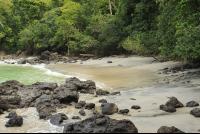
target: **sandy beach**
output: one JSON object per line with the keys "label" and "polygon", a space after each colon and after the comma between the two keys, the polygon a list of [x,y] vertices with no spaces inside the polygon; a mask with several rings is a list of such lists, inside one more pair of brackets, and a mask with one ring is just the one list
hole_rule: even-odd
{"label": "sandy beach", "polygon": [[[187,71],[194,72],[199,71],[199,69],[192,69],[177,73],[165,74],[159,74],[158,70],[168,67],[169,68],[179,66],[181,66],[183,63],[171,61],[163,62],[158,61],[154,61],[155,59],[151,57],[131,56],[127,58],[119,57],[107,57],[100,59],[83,61],[82,65],[80,60],[76,63],[68,64],[62,64],[50,65],[46,66],[48,69],[65,74],[76,74],[80,77],[84,79],[91,80],[95,81],[99,88],[110,91],[111,92],[116,91],[120,91],[122,95],[113,96],[93,97],[90,95],[80,95],[80,100],[84,100],[87,102],[91,102],[96,103],[96,107],[99,111],[101,110],[97,108],[101,105],[98,100],[103,98],[110,102],[117,104],[119,109],[128,109],[130,110],[129,114],[132,116],[125,116],[117,114],[111,115],[110,118],[121,119],[129,119],[135,124],[139,131],[139,133],[155,133],[162,126],[167,126],[169,127],[174,126],[183,131],[188,133],[189,132],[196,133],[200,128],[200,119],[190,115],[190,111],[195,108],[200,108],[198,107],[190,107],[177,108],[177,111],[174,113],[170,113],[160,110],[159,107],[161,104],[165,104],[172,96],[176,97],[185,106],[187,102],[194,100],[200,104],[199,89],[199,77],[186,77]],[[179,76],[184,73],[186,78],[177,82],[171,82],[175,77],[179,77]],[[140,105],[142,109],[136,110],[131,109],[131,105]],[[107,63],[107,61],[112,61],[112,63]],[[168,80],[168,84],[165,84],[166,80]],[[129,98],[134,98],[137,100],[132,100]],[[183,81],[187,81],[191,81],[188,83]]]}
{"label": "sandy beach", "polygon": [[[174,73],[171,72],[163,73],[162,69],[179,67],[186,63],[172,61],[162,62],[159,60],[155,61],[154,57],[146,57],[133,55],[128,57],[120,56],[104,57],[100,59],[90,59],[82,62],[79,60],[75,63],[66,63],[58,62],[57,64],[47,65],[45,67],[55,73],[60,73],[63,75],[76,77],[82,80],[92,80],[96,83],[97,89],[102,89],[111,92],[120,91],[121,95],[116,95],[100,96],[96,97],[91,94],[79,94],[79,101],[84,101],[87,103],[95,103],[95,108],[99,113],[101,110],[99,100],[101,99],[105,99],[110,103],[115,103],[119,109],[129,109],[129,116],[116,113],[108,117],[119,120],[124,119],[128,119],[132,121],[138,129],[138,133],[156,133],[161,126],[166,126],[170,127],[173,126],[187,133],[198,133],[200,128],[200,119],[190,114],[190,111],[196,108],[200,108],[200,106],[194,107],[186,107],[186,103],[193,100],[200,103],[199,90],[200,86],[199,82],[200,78],[200,69],[187,69]],[[7,128],[1,125],[0,130],[3,132],[46,132],[62,132],[64,128],[55,126],[49,123],[49,121],[39,120],[36,108],[32,108],[18,109],[16,110],[19,115],[25,115],[28,117],[24,119],[24,125],[21,127]],[[170,97],[175,97],[185,106],[177,109],[175,113],[170,113],[160,110],[160,105],[164,104],[168,101]],[[81,111],[73,106],[66,106],[68,107],[57,111],[65,114],[70,118],[75,115],[78,115],[83,120],[91,116],[91,110],[85,110],[87,116],[80,116],[79,111]],[[8,120],[4,118],[9,112],[6,112],[0,116],[0,120],[4,125]],[[136,110],[130,108],[134,105],[139,105],[142,109]],[[63,123],[75,122],[76,120],[69,119]],[[108,61],[112,61],[112,63],[108,63]]]}

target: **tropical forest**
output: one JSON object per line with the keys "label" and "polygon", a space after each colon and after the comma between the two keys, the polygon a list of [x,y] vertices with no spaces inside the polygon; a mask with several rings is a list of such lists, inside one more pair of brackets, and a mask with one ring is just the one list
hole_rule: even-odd
{"label": "tropical forest", "polygon": [[78,54],[82,53],[86,53],[105,56],[109,55],[126,53],[150,56],[155,55],[167,60],[175,59],[186,60],[191,60],[191,61],[200,59],[200,0],[0,0],[0,50],[9,51],[16,51],[20,50],[27,51],[31,56],[46,50],[53,51],[63,54],[72,53]]}

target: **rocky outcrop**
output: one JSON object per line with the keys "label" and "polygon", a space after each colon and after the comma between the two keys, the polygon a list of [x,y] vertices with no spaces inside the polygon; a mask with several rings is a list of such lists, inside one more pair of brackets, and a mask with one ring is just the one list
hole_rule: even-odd
{"label": "rocky outcrop", "polygon": [[65,126],[63,132],[64,133],[138,133],[138,130],[133,123],[129,120],[123,119],[125,120],[119,120],[111,119],[107,116],[103,115],[99,114],[101,115],[93,115],[93,116],[86,119],[85,120],[74,123],[70,123],[66,125]]}
{"label": "rocky outcrop", "polygon": [[5,126],[8,127],[18,127],[22,126],[23,122],[23,118],[22,117],[17,115],[16,112],[12,111],[14,112],[9,113],[9,115],[5,117],[10,118],[8,121],[9,122],[6,122]]}
{"label": "rocky outcrop", "polygon": [[36,103],[35,105],[37,110],[39,114],[39,118],[42,119],[48,119],[52,117],[52,113],[56,112],[56,107],[52,102],[52,97],[53,99],[52,95],[45,95],[45,94],[40,97],[41,98],[36,99]]}
{"label": "rocky outcrop", "polygon": [[78,102],[79,98],[79,94],[78,94],[76,86],[72,84],[66,83],[67,84],[63,84],[58,87],[54,90],[53,98],[59,100],[61,103],[68,104],[72,102]]}
{"label": "rocky outcrop", "polygon": [[103,103],[102,105],[101,103],[102,114],[109,115],[111,115],[118,112],[118,108],[117,105],[116,105],[113,103]]}
{"label": "rocky outcrop", "polygon": [[196,117],[200,117],[200,109],[198,108],[196,108],[190,111],[191,116],[192,115]]}
{"label": "rocky outcrop", "polygon": [[186,103],[186,107],[193,107],[200,106],[198,105],[200,104],[195,101],[191,101]]}
{"label": "rocky outcrop", "polygon": [[87,93],[94,94],[94,93],[96,90],[96,86],[94,81],[90,80],[85,81],[81,81],[77,78],[75,77],[71,77],[73,78],[68,78],[66,79],[66,83],[68,83],[72,84],[76,86],[78,91],[82,93]]}
{"label": "rocky outcrop", "polygon": [[157,132],[158,133],[186,133],[173,126],[171,127],[163,126],[159,128]]}

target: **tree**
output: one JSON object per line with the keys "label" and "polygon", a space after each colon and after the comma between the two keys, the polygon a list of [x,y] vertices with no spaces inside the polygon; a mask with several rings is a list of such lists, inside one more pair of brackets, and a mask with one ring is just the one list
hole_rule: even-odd
{"label": "tree", "polygon": [[63,42],[66,38],[67,42],[68,50],[68,55],[70,55],[69,53],[70,47],[70,43],[69,45],[70,38],[74,37],[73,36],[73,33],[77,31],[76,27],[78,26],[76,25],[78,21],[78,14],[80,6],[80,4],[75,2],[73,2],[70,0],[66,0],[64,6],[61,8],[62,14],[58,19],[57,23],[59,26],[60,27],[58,31],[60,33],[62,33],[63,37]]}

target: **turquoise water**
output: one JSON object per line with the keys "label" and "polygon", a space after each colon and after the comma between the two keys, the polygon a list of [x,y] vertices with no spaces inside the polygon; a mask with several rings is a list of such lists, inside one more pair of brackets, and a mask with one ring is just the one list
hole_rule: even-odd
{"label": "turquoise water", "polygon": [[20,83],[27,84],[32,84],[38,82],[55,82],[59,85],[65,83],[65,79],[71,77],[66,75],[65,75],[55,72],[53,72],[48,69],[46,69],[44,65],[31,66],[27,65],[10,65],[2,63],[0,63],[0,83],[1,83],[8,80],[16,80],[20,82]]}

